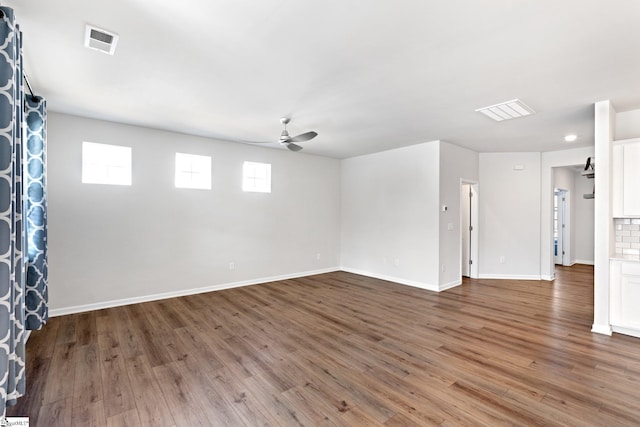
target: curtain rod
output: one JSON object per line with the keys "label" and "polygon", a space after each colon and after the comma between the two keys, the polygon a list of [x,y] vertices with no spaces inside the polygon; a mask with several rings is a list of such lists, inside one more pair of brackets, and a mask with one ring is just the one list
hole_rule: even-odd
{"label": "curtain rod", "polygon": [[36,102],[36,96],[35,96],[29,81],[26,73],[23,73],[24,79],[24,80],[31,95],[32,101]]}

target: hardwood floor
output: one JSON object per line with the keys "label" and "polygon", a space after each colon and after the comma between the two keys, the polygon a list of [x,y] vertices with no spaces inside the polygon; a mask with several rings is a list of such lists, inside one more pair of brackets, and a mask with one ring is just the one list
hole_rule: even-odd
{"label": "hardwood floor", "polygon": [[574,425],[640,425],[640,340],[620,335],[609,337],[590,333],[593,301],[593,267],[577,266],[557,269],[556,282],[492,280],[465,280],[463,285],[439,294],[342,272],[54,318],[43,330],[34,332],[27,345],[27,393],[8,414],[30,416],[32,426],[148,426],[337,425],[341,426]]}

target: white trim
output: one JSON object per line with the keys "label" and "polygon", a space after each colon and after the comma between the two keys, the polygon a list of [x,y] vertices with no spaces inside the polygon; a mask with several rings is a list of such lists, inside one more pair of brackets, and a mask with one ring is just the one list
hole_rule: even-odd
{"label": "white trim", "polygon": [[503,280],[501,279],[516,280],[542,280],[541,275],[514,275],[494,274],[480,274],[479,277],[481,279],[498,279]]}
{"label": "white trim", "polygon": [[444,291],[460,285],[462,284],[462,280],[459,279],[439,286],[439,291]]}
{"label": "white trim", "polygon": [[33,330],[26,330],[25,335],[25,341],[24,339],[25,344],[27,343],[32,331]]}
{"label": "white trim", "polygon": [[49,317],[53,317],[90,311],[133,304],[197,294],[240,287],[303,277],[332,272],[339,271],[339,267],[332,267],[323,269],[262,278],[203,287],[142,296],[127,298],[96,303],[77,306],[66,307],[55,309],[49,311]]}
{"label": "white trim", "polygon": [[419,288],[435,292],[438,292],[439,290],[438,286],[430,284],[402,279],[361,270],[344,267],[340,267],[340,270],[351,273],[374,278],[388,281],[400,284]]}
{"label": "white trim", "polygon": [[554,281],[555,279],[555,275],[541,275],[540,280],[549,281]]}
{"label": "white trim", "polygon": [[576,260],[575,259],[574,264],[593,265],[594,265],[594,261],[592,260]]}
{"label": "white trim", "polygon": [[[629,328],[617,326],[612,326],[611,329],[614,332],[623,334],[635,337],[640,338],[640,330],[636,329]],[[595,333],[596,331],[591,330]],[[608,334],[611,335],[611,333]]]}
{"label": "white trim", "polygon": [[592,327],[591,332],[596,333],[602,334],[610,336],[612,335],[612,329],[610,325],[599,325],[593,324]]}

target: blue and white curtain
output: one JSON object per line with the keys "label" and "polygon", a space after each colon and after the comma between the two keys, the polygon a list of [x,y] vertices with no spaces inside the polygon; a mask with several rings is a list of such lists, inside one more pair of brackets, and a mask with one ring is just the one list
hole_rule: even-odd
{"label": "blue and white curtain", "polygon": [[[46,299],[46,201],[44,187],[45,124],[44,101],[33,100],[27,105],[30,117],[33,109],[40,109],[40,122],[34,118],[34,128],[43,140],[31,142],[25,139],[26,122],[24,113],[26,106],[23,91],[23,74],[21,34],[12,9],[0,6],[0,408],[4,419],[7,405],[13,404],[25,391],[25,351],[26,317],[37,319],[29,321],[33,328],[39,328],[47,318]],[[24,172],[26,168],[31,173],[32,164],[34,180],[41,184],[32,185]],[[27,294],[30,301],[28,315],[24,300]],[[41,155],[40,166],[36,160],[31,159]],[[39,295],[40,300],[30,295]],[[33,195],[33,201],[27,200]]]}
{"label": "blue and white curtain", "polygon": [[39,330],[48,319],[48,295],[47,280],[48,276],[47,255],[47,230],[46,163],[46,102],[42,97],[26,96],[25,114],[26,126],[26,227],[27,237],[27,264],[25,301],[26,305],[26,328],[30,330]]}

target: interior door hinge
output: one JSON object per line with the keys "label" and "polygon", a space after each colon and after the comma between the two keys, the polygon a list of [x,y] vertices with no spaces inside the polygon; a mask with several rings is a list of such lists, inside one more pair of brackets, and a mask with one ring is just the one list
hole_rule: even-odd
{"label": "interior door hinge", "polygon": [[473,261],[471,260],[469,260],[469,264],[472,265],[473,263]]}
{"label": "interior door hinge", "polygon": [[469,231],[472,231],[473,229],[473,227],[471,226],[469,226]]}

